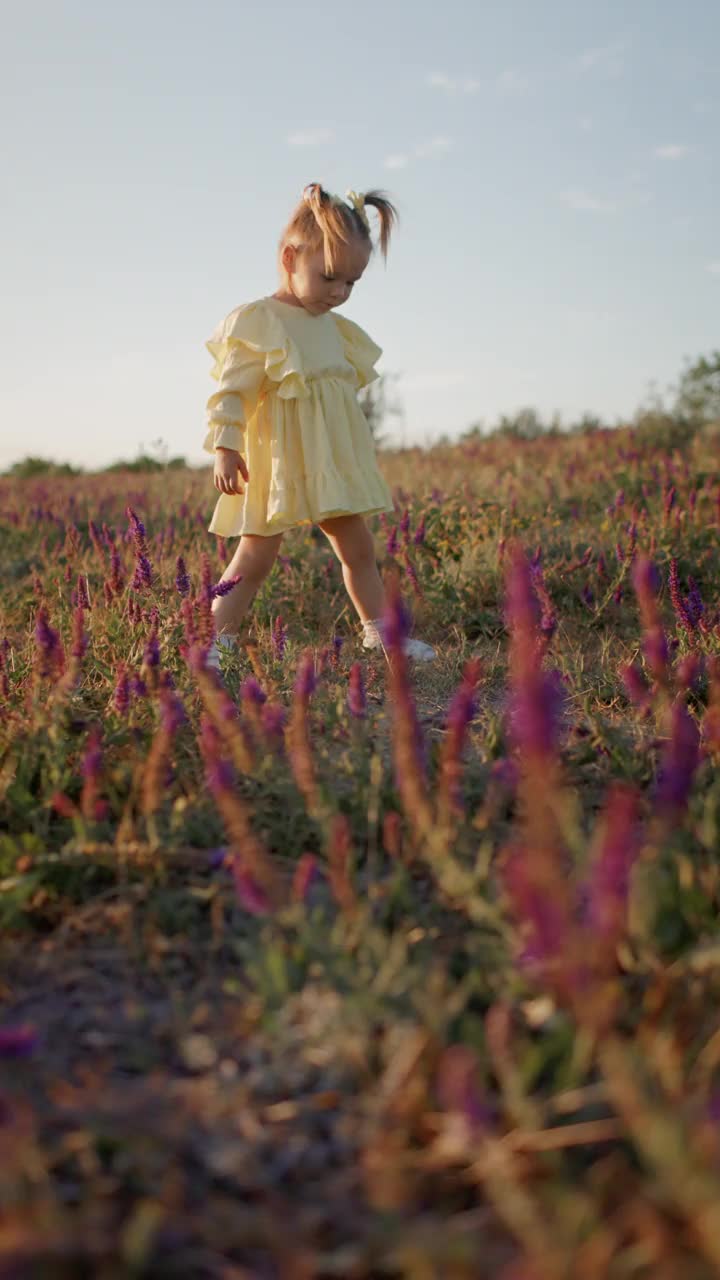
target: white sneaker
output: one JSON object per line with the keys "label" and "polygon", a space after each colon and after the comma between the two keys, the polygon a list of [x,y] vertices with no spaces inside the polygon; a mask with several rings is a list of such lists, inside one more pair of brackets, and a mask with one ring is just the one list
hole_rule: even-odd
{"label": "white sneaker", "polygon": [[[433,661],[437,656],[436,651],[428,644],[416,638],[406,637],[403,644],[403,651],[405,656],[417,661]],[[383,640],[376,624],[364,624],[363,648],[367,650],[383,649]]]}
{"label": "white sneaker", "polygon": [[437,657],[437,653],[428,643],[416,638],[406,638],[403,649],[406,656],[417,661],[432,661]]}

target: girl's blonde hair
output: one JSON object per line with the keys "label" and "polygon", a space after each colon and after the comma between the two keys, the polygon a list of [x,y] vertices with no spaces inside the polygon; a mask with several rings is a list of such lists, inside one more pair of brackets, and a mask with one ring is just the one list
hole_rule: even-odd
{"label": "girl's blonde hair", "polygon": [[[361,214],[356,207],[338,199],[323,189],[320,183],[312,183],[305,187],[303,194],[283,232],[279,244],[279,261],[282,271],[282,253],[286,243],[294,244],[298,250],[314,251],[323,247],[325,269],[328,274],[334,270],[338,255],[343,245],[354,239],[363,243],[373,252],[374,248],[370,232]],[[364,205],[377,209],[379,221],[379,246],[384,260],[386,260],[391,231],[400,219],[397,210],[383,191],[371,190],[363,194]]]}

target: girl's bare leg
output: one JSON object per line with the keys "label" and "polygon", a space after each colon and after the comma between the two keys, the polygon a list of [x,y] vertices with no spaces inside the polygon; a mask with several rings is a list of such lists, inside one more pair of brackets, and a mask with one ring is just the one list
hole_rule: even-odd
{"label": "girl's bare leg", "polygon": [[385,590],[377,564],[373,539],[365,520],[360,514],[336,517],[319,523],[320,527],[329,540],[341,564],[345,587],[362,622],[382,617],[385,606]]}
{"label": "girl's bare leg", "polygon": [[284,534],[280,533],[269,537],[244,534],[235,552],[222,575],[221,581],[239,575],[242,579],[225,597],[216,597],[212,606],[216,635],[236,635],[256,593],[273,567]]}

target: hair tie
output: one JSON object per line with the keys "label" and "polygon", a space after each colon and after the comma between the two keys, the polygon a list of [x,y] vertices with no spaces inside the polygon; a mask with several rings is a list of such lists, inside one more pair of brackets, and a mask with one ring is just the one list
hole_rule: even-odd
{"label": "hair tie", "polygon": [[345,196],[346,200],[350,203],[357,213],[367,230],[370,231],[370,225],[369,220],[365,211],[365,197],[352,189],[348,189]]}

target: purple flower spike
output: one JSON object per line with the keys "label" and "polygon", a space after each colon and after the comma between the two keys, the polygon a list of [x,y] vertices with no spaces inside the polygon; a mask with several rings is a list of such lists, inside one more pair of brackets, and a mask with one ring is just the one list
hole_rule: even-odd
{"label": "purple flower spike", "polygon": [[655,596],[660,588],[661,582],[659,571],[653,560],[645,556],[638,556],[633,567],[632,576],[633,585],[641,605],[647,598]]}
{"label": "purple flower spike", "polygon": [[48,676],[62,670],[64,663],[64,653],[59,633],[50,626],[44,605],[38,611],[35,630],[35,638],[39,659],[39,671],[42,676]]}
{"label": "purple flower spike", "polygon": [[138,699],[143,699],[147,696],[148,690],[144,680],[138,675],[133,675],[130,680],[130,689],[132,696]]}
{"label": "purple flower spike", "polygon": [[137,554],[134,573],[131,585],[134,590],[141,590],[152,585],[152,567],[148,557],[144,552]]}
{"label": "purple flower spike", "polygon": [[679,698],[672,707],[670,739],[664,752],[657,782],[657,801],[659,809],[673,820],[679,819],[687,806],[694,774],[699,762],[699,733],[696,723],[690,715],[683,699]]}
{"label": "purple flower spike", "polygon": [[313,654],[307,650],[301,657],[297,670],[294,688],[296,696],[303,701],[307,701],[316,689],[316,681]]}
{"label": "purple flower spike", "polygon": [[520,957],[522,963],[529,967],[560,957],[565,949],[570,923],[560,905],[549,893],[542,892],[531,878],[528,855],[523,850],[514,852],[509,858],[503,871],[503,881],[511,899],[515,918],[529,928],[527,941]]}
{"label": "purple flower spike", "polygon": [[138,552],[142,553],[145,549],[146,533],[145,526],[132,508],[129,505],[126,509],[126,515],[129,521],[131,535]]}
{"label": "purple flower spike", "polygon": [[262,887],[247,869],[243,868],[236,856],[233,863],[233,877],[236,895],[238,901],[248,913],[257,916],[264,916],[271,912],[271,903],[266,893]]}
{"label": "purple flower spike", "polygon": [[233,789],[234,777],[232,767],[229,762],[217,756],[208,759],[206,763],[206,772],[210,787],[213,792],[221,792]]}
{"label": "purple flower spike", "polygon": [[312,854],[304,853],[300,858],[293,879],[292,896],[295,901],[306,903],[314,885],[320,877],[316,858]]}
{"label": "purple flower spike", "polygon": [[414,533],[413,540],[415,546],[424,544],[426,536],[425,518],[424,514]]}
{"label": "purple flower spike", "polygon": [[118,677],[113,696],[113,704],[117,712],[121,715],[125,715],[128,711],[130,700],[130,695],[129,680],[127,670],[124,665],[121,665],[118,672]]}
{"label": "purple flower spike", "polygon": [[355,661],[352,665],[350,670],[348,690],[348,706],[351,714],[358,719],[363,718],[366,714],[367,708],[363,674],[362,667],[360,661]]}
{"label": "purple flower spike", "polygon": [[266,702],[267,696],[257,680],[254,676],[248,676],[242,683],[240,689],[240,693],[243,704],[260,707]]}
{"label": "purple flower spike", "polygon": [[401,650],[404,639],[410,634],[411,624],[411,616],[399,590],[395,587],[388,595],[387,603],[383,616],[385,642],[389,650],[397,652]]}
{"label": "purple flower spike", "polygon": [[102,774],[102,735],[98,726],[92,726],[81,764],[81,775],[87,780],[97,781]]}
{"label": "purple flower spike", "polygon": [[213,598],[222,598],[229,594],[242,579],[243,575],[238,575],[221,581],[214,585],[211,590]]}
{"label": "purple flower spike", "polygon": [[634,704],[642,708],[647,705],[649,696],[649,689],[640,669],[636,664],[630,663],[622,667],[620,673],[627,695]]}
{"label": "purple flower spike", "polygon": [[184,597],[189,594],[191,587],[191,583],[190,578],[187,572],[185,562],[182,556],[178,556],[176,562],[176,578],[175,582],[176,588],[179,594]]}
{"label": "purple flower spike", "polygon": [[287,629],[283,623],[282,617],[278,615],[273,626],[272,635],[272,646],[275,657],[280,661],[284,655],[287,641]]}
{"label": "purple flower spike", "polygon": [[0,1059],[22,1059],[30,1057],[35,1051],[38,1045],[38,1034],[34,1027],[27,1025],[20,1025],[13,1027],[0,1027]]}
{"label": "purple flower spike", "polygon": [[158,637],[156,631],[153,630],[148,638],[144,649],[143,660],[143,664],[149,668],[154,669],[159,666],[160,656]]}
{"label": "purple flower spike", "polygon": [[602,840],[588,879],[586,902],[586,922],[594,932],[607,938],[617,936],[622,926],[627,901],[630,873],[640,847],[638,820],[638,797],[636,789],[617,783],[609,795],[606,807]]}
{"label": "purple flower spike", "polygon": [[188,720],[183,703],[179,697],[168,689],[164,689],[162,695],[161,722],[166,733],[172,739],[183,724]]}
{"label": "purple flower spike", "polygon": [[563,693],[561,678],[557,671],[534,670],[518,683],[513,692],[510,707],[510,729],[513,743],[522,754],[549,756],[554,754],[557,744]]}

